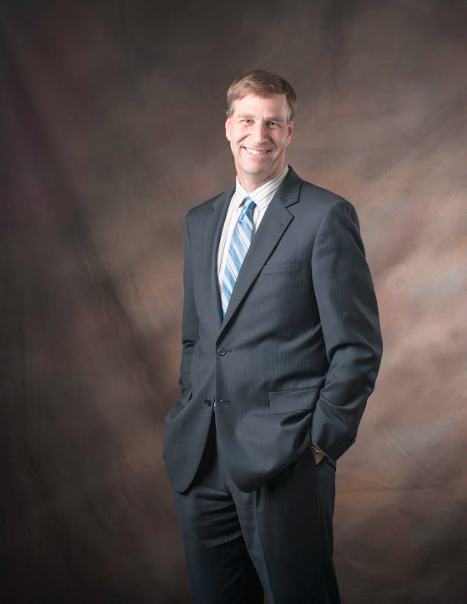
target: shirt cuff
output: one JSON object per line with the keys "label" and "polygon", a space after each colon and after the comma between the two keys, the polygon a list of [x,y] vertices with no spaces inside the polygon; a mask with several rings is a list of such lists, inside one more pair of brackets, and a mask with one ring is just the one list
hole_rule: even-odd
{"label": "shirt cuff", "polygon": [[327,457],[329,456],[323,451],[320,448],[316,443],[311,443],[311,445],[310,446],[313,452],[318,454],[322,454]]}

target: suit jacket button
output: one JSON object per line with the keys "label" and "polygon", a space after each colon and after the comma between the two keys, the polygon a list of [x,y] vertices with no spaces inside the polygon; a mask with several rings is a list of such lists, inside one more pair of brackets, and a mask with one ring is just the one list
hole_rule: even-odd
{"label": "suit jacket button", "polygon": [[211,407],[212,401],[208,398],[206,398],[204,401],[205,406],[209,407],[210,405]]}
{"label": "suit jacket button", "polygon": [[224,356],[226,354],[226,350],[223,348],[218,348],[217,350],[217,354],[221,356]]}

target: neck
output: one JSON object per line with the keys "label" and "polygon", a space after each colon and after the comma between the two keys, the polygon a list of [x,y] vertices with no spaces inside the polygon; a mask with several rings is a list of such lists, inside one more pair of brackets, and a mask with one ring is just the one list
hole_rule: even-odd
{"label": "neck", "polygon": [[257,178],[252,178],[247,174],[237,172],[237,176],[240,183],[245,190],[250,193],[258,188],[267,182],[271,181],[279,175],[285,168],[286,164],[284,163],[281,168],[275,171],[271,174],[264,178],[257,174]]}

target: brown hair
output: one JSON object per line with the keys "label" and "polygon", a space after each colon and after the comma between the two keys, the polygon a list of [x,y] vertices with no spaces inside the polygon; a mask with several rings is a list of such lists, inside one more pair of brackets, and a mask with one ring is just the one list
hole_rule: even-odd
{"label": "brown hair", "polygon": [[253,94],[265,98],[269,97],[275,94],[285,94],[289,109],[287,119],[289,123],[293,121],[297,100],[296,95],[292,87],[284,78],[264,70],[252,70],[241,75],[234,80],[227,91],[227,116],[229,117],[233,114],[235,101],[241,99],[249,94]]}

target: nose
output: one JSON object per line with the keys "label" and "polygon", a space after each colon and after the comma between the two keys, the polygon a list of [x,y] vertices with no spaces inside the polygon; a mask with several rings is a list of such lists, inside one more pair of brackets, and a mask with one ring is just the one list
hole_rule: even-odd
{"label": "nose", "polygon": [[265,123],[259,121],[255,123],[254,128],[252,134],[252,141],[256,145],[260,145],[267,141],[267,127]]}

